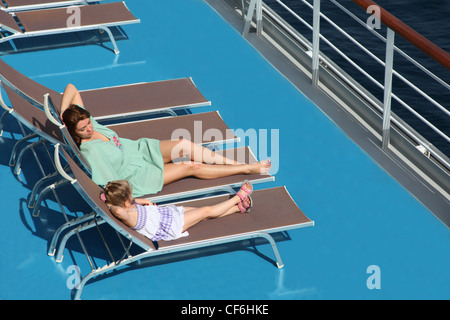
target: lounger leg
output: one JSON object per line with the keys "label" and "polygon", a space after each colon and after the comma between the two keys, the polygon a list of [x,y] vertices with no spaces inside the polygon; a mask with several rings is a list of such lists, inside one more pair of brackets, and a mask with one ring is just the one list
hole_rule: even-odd
{"label": "lounger leg", "polygon": [[13,167],[14,166],[15,166],[16,161],[16,157],[19,147],[25,142],[29,140],[38,136],[36,133],[32,133],[22,138],[16,142],[14,146],[10,157],[9,166]]}
{"label": "lounger leg", "polygon": [[53,190],[62,185],[65,185],[70,183],[71,182],[65,179],[63,179],[46,187],[40,192],[34,206],[32,214],[33,217],[38,217],[39,215],[40,210],[40,206],[43,200],[43,199],[48,192]]}
{"label": "lounger leg", "polygon": [[9,113],[8,111],[4,111],[1,117],[0,118],[0,136],[2,136],[3,132],[3,128],[6,117]]}
{"label": "lounger leg", "polygon": [[58,171],[49,175],[45,176],[36,182],[34,186],[28,201],[28,208],[32,209],[34,207],[36,195],[40,187],[45,183],[46,183],[52,179],[57,178],[59,175]]}
{"label": "lounger leg", "polygon": [[284,264],[279,253],[277,246],[275,241],[271,235],[266,233],[262,233],[258,235],[263,238],[267,239],[272,247],[274,253],[276,258],[276,264],[278,268],[283,268],[284,266]]}
{"label": "lounger leg", "polygon": [[80,300],[81,294],[84,287],[87,282],[91,279],[95,277],[127,265],[132,263],[141,261],[143,259],[148,258],[155,255],[159,255],[160,253],[156,251],[148,251],[134,256],[130,256],[129,258],[121,260],[119,263],[113,262],[97,269],[93,270],[83,278],[79,284],[77,285],[74,300]]}
{"label": "lounger leg", "polygon": [[76,290],[74,298],[74,300],[80,300],[81,296],[83,290],[85,285],[89,280],[97,275],[95,271],[92,271],[82,279],[80,283],[76,286]]}
{"label": "lounger leg", "polygon": [[102,26],[100,26],[99,29],[105,31],[108,35],[112,44],[113,44],[114,49],[114,53],[117,54],[120,52],[117,45],[115,40],[109,28]]}
{"label": "lounger leg", "polygon": [[97,221],[90,221],[69,231],[62,239],[55,258],[55,261],[59,263],[62,262],[63,258],[63,252],[68,241],[72,236],[77,234],[79,237],[79,232],[90,229],[91,228],[101,224],[105,222],[104,220],[101,220]]}
{"label": "lounger leg", "polygon": [[113,270],[117,268],[123,266],[120,264],[115,264],[115,262],[98,269],[92,271],[84,277],[83,278],[80,283],[76,286],[76,290],[74,298],[74,300],[80,300],[82,292],[86,283],[91,279],[97,276],[105,273],[111,270]]}
{"label": "lounger leg", "polygon": [[40,140],[38,141],[33,143],[29,145],[22,149],[17,158],[14,170],[14,174],[17,175],[19,175],[21,171],[21,167],[22,159],[24,154],[27,150],[31,149],[39,144],[41,144],[45,141],[41,140]]}
{"label": "lounger leg", "polygon": [[79,218],[75,219],[74,219],[66,223],[59,227],[53,236],[48,251],[48,255],[53,257],[56,251],[56,245],[60,236],[65,230],[75,226],[75,225],[79,224],[84,223],[94,218],[95,214],[94,212]]}

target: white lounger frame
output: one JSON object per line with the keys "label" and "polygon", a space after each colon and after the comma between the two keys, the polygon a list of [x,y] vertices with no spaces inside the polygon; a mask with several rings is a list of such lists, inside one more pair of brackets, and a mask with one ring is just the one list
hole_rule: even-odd
{"label": "white lounger frame", "polygon": [[[220,237],[165,247],[160,249],[155,249],[152,247],[136,238],[126,230],[119,226],[104,213],[102,209],[98,207],[91,197],[76,180],[67,174],[62,167],[59,158],[59,144],[55,145],[55,162],[59,172],[64,177],[70,182],[94,211],[89,216],[78,219],[77,223],[83,223],[76,228],[69,231],[61,242],[56,259],[57,263],[62,261],[62,252],[67,241],[70,237],[83,231],[97,226],[101,223],[107,222],[112,227],[123,236],[130,241],[124,254],[121,259],[96,269],[95,268],[81,279],[81,282],[77,285],[74,299],[80,299],[84,286],[90,279],[122,267],[134,262],[144,259],[182,251],[195,249],[257,238],[264,238],[269,242],[276,258],[276,264],[279,269],[284,266],[275,241],[271,234],[314,225],[314,221],[288,226],[280,227],[234,235]],[[129,255],[128,251],[134,242],[145,251],[135,256]],[[95,219],[98,216],[100,220]]]}
{"label": "white lounger frame", "polygon": [[77,5],[87,5],[90,3],[94,3],[103,1],[105,0],[73,0],[69,1],[64,1],[44,3],[32,4],[20,6],[13,6],[5,8],[5,7],[0,6],[0,9],[6,12],[17,12],[31,10],[43,9],[50,8],[65,7]]}
{"label": "white lounger frame", "polygon": [[114,27],[137,23],[140,23],[140,19],[135,19],[133,20],[123,21],[119,21],[112,23],[97,24],[82,26],[78,26],[63,28],[52,29],[36,31],[28,32],[20,32],[8,26],[4,25],[0,25],[0,32],[7,31],[12,34],[0,38],[0,43],[11,41],[16,39],[41,36],[77,32],[93,30],[101,30],[107,33],[114,48],[114,53],[116,54],[120,53],[117,45],[113,35],[109,28]]}

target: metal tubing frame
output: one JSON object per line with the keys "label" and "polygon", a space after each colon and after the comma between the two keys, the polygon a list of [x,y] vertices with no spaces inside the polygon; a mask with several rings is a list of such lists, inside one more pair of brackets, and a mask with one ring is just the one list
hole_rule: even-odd
{"label": "metal tubing frame", "polygon": [[[277,268],[282,268],[284,265],[274,239],[270,234],[314,225],[313,221],[298,224],[285,227],[280,227],[264,230],[210,239],[166,247],[155,250],[148,246],[139,242],[124,230],[120,230],[120,234],[139,246],[145,251],[137,256],[130,256],[128,251],[130,246],[125,251],[125,253],[120,260],[96,269],[92,268],[92,262],[82,241],[80,235],[81,231],[87,230],[107,221],[101,218],[97,222],[96,215],[91,215],[77,221],[67,222],[67,226],[63,226],[64,230],[81,222],[86,222],[71,230],[64,235],[56,252],[55,258],[56,262],[61,262],[63,258],[63,252],[67,242],[73,235],[77,235],[80,241],[83,250],[91,266],[92,271],[86,275],[76,287],[75,299],[80,299],[84,285],[92,278],[131,263],[145,258],[177,252],[239,241],[260,237],[267,239],[275,255]],[[59,157],[59,150],[60,146],[58,143],[55,147],[55,164],[59,173],[68,180],[83,197],[83,191],[77,180],[71,177],[64,172]],[[85,199],[94,210],[101,210],[91,200]],[[56,238],[55,244],[61,231]],[[128,254],[128,258],[124,257]]]}
{"label": "metal tubing frame", "polygon": [[[68,241],[73,235],[77,235],[80,240],[81,240],[79,233],[97,226],[97,223],[102,224],[105,222],[102,218],[98,222],[91,216],[86,218],[84,221],[89,221],[67,232],[62,238],[59,246],[55,256],[55,262],[61,263],[63,259],[63,253],[65,248]],[[86,256],[93,270],[93,265],[91,260],[87,253],[87,251],[82,241],[80,241]]]}
{"label": "metal tubing frame", "polygon": [[105,31],[107,33],[114,48],[113,50],[115,54],[119,54],[120,52],[117,45],[113,35],[108,27],[100,26],[98,28],[101,34],[101,31]]}
{"label": "metal tubing frame", "polygon": [[121,21],[115,23],[95,24],[97,25],[82,26],[63,28],[45,30],[29,32],[18,32],[4,25],[0,25],[0,31],[5,30],[13,34],[4,37],[0,39],[0,43],[11,41],[16,39],[23,38],[38,36],[53,35],[66,33],[86,31],[93,30],[102,30],[106,32],[111,40],[114,48],[114,53],[117,54],[119,53],[118,47],[112,34],[108,27],[114,27],[136,23],[140,23],[140,19],[135,19],[137,20]]}
{"label": "metal tubing frame", "polygon": [[56,251],[56,246],[62,233],[68,229],[73,227],[79,224],[84,223],[94,218],[95,214],[94,212],[91,213],[83,216],[72,220],[65,223],[58,228],[54,234],[50,243],[47,254],[50,256],[54,256]]}
{"label": "metal tubing frame", "polygon": [[319,76],[319,64],[320,44],[319,46],[320,40],[320,6],[321,0],[314,0],[313,17],[313,39],[312,62],[312,82],[314,86],[318,86]]}
{"label": "metal tubing frame", "polygon": [[[416,61],[402,50],[395,46],[395,51],[401,55],[411,63],[443,86],[447,89],[450,89],[450,85],[448,84],[440,78]],[[330,0],[330,2],[337,6],[340,9],[361,25],[366,27],[366,23],[360,19],[354,14],[338,2],[335,0]],[[384,42],[386,42],[386,38],[385,38],[373,29],[368,29],[372,34]],[[366,48],[361,45],[357,45],[369,54],[370,50],[369,52]],[[375,59],[383,65],[383,62],[377,58]],[[394,69],[394,75],[401,76],[395,71]],[[420,93],[417,89],[416,91]]]}
{"label": "metal tubing frame", "polygon": [[[338,31],[373,59],[385,68],[386,67],[385,63],[335,23],[321,12],[320,15]],[[450,111],[448,110],[396,71],[393,69],[393,74],[427,100],[446,114],[450,116]],[[394,49],[409,61],[447,89],[450,89],[450,86],[441,79],[422,66],[394,45]],[[368,78],[382,89],[385,88],[358,66],[350,59],[327,40],[327,43],[336,51],[355,67]],[[399,98],[392,94],[394,98],[410,111],[412,112],[435,131],[443,137],[449,140],[449,138],[425,119],[416,113],[405,103]],[[334,0],[330,1],[355,20],[361,24],[362,22],[341,5]],[[369,31],[386,43],[388,41],[376,32],[371,29]],[[283,3],[278,0],[279,3],[286,7]],[[312,6],[303,0],[308,6]],[[314,27],[311,28],[314,33]]]}
{"label": "metal tubing frame", "polygon": [[[413,132],[407,127],[393,117],[391,121],[419,145],[424,147],[429,154],[433,155],[445,168],[450,169],[450,163],[437,152],[430,147],[430,143]],[[322,34],[319,38],[325,42],[354,67],[362,73],[381,89],[384,90],[384,86],[377,81],[350,59],[327,39]],[[411,112],[433,130],[443,138],[450,142],[450,137],[447,136],[415,111],[399,98],[395,94],[391,93],[392,97]],[[382,113],[383,109],[379,107],[378,103],[376,102],[357,87],[337,70],[330,65],[327,66],[337,73],[342,80],[353,89],[363,96],[371,105]],[[265,14],[276,20],[279,25],[285,30],[295,39],[311,50],[311,46],[307,43],[305,43],[292,32],[289,25],[273,16],[266,8],[263,8]],[[314,28],[301,18],[280,0],[275,0],[301,22],[311,30]],[[447,88],[450,86],[432,74],[422,66],[412,61],[410,62],[414,64],[440,84]],[[322,13],[321,17],[328,21],[349,39],[361,48],[361,44],[358,43]],[[403,81],[405,79],[393,69],[393,73]],[[402,51],[394,47],[400,54],[410,60],[412,59],[406,56]],[[416,90],[421,95],[435,105],[437,104],[432,101],[420,92]],[[305,1],[300,0],[312,9],[312,5]],[[384,62],[378,59],[375,60],[384,65]],[[405,81],[406,85],[410,85],[409,81]],[[437,105],[441,111],[443,106]],[[411,86],[414,91],[416,86]],[[371,56],[367,51],[362,49]]]}
{"label": "metal tubing frame", "polygon": [[28,135],[23,137],[15,143],[15,144],[11,153],[9,162],[9,166],[13,167],[16,165],[16,161],[18,150],[22,144],[29,140],[33,139],[39,136],[37,133],[32,133]]}
{"label": "metal tubing frame", "polygon": [[35,156],[42,173],[45,175],[45,173],[40,162],[37,157],[37,156],[34,152],[33,148],[46,142],[42,139],[39,139],[39,140],[30,144],[25,147],[20,151],[16,160],[15,161],[14,169],[13,172],[15,175],[19,175],[21,171],[21,167],[22,161],[24,155],[27,150],[32,150]]}
{"label": "metal tubing frame", "polygon": [[380,11],[380,19],[386,26],[400,35],[417,48],[422,51],[434,60],[449,70],[450,70],[450,54],[414,30],[380,6],[371,0],[351,0],[365,10],[369,7],[374,5],[378,7]]}
{"label": "metal tubing frame", "polygon": [[6,12],[18,12],[22,11],[35,10],[51,8],[63,7],[67,7],[75,5],[87,5],[90,3],[104,1],[102,0],[73,0],[71,1],[65,1],[55,2],[40,4],[34,4],[18,6],[13,6],[6,8],[0,8],[0,10],[2,10]]}
{"label": "metal tubing frame", "polygon": [[248,36],[255,11],[256,11],[256,25],[257,35],[261,35],[262,33],[263,28],[262,23],[262,0],[251,0],[249,6],[247,13],[243,30],[242,34],[243,38]]}
{"label": "metal tubing frame", "polygon": [[43,200],[47,193],[56,189],[56,187],[57,187],[68,184],[69,183],[68,181],[64,179],[60,179],[60,180],[43,188],[41,192],[38,195],[38,197],[34,204],[32,215],[34,217],[39,217],[40,207]]}
{"label": "metal tubing frame", "polygon": [[[122,260],[121,263],[117,263],[113,262],[95,270],[86,275],[76,287],[74,299],[79,300],[85,285],[90,279],[118,268],[140,260],[166,254],[173,253],[195,249],[200,249],[206,247],[252,239],[257,238],[265,238],[269,243],[275,256],[276,261],[275,262],[277,268],[283,268],[284,264],[274,239],[268,232],[264,232],[257,232],[233,236],[223,237],[215,239],[210,239],[202,241],[180,245],[174,245],[174,246],[156,250],[146,251],[138,255],[127,258]],[[313,221],[309,223],[303,224],[298,227],[304,227],[313,225]],[[283,229],[284,230],[273,231],[272,233],[283,231],[287,231]]]}
{"label": "metal tubing frame", "polygon": [[388,150],[390,139],[390,127],[391,111],[392,89],[393,62],[394,58],[394,50],[395,32],[389,28],[387,28],[386,56],[385,76],[384,95],[383,121],[382,134],[382,147],[384,150]]}
{"label": "metal tubing frame", "polygon": [[12,110],[12,109],[10,110],[5,110],[1,116],[0,117],[0,136],[4,135],[3,134],[3,129],[4,123],[8,114],[13,111]]}
{"label": "metal tubing frame", "polygon": [[35,205],[36,201],[35,200],[38,193],[38,191],[41,187],[43,185],[53,180],[54,179],[59,177],[59,173],[56,171],[52,173],[43,177],[36,182],[29,197],[27,205],[29,209],[33,209]]}

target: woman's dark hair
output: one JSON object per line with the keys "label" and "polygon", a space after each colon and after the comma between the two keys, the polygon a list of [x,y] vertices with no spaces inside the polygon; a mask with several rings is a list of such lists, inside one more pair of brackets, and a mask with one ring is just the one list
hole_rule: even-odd
{"label": "woman's dark hair", "polygon": [[75,104],[71,104],[64,112],[62,116],[64,124],[67,128],[69,133],[79,148],[81,144],[81,138],[75,133],[76,127],[79,121],[87,119],[91,116],[89,112],[83,108]]}

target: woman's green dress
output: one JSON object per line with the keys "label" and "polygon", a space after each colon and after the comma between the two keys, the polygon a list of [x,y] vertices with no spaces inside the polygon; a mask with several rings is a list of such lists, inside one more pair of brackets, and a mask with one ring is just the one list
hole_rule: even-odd
{"label": "woman's green dress", "polygon": [[94,130],[100,132],[108,138],[110,142],[105,142],[101,140],[95,140],[82,143],[80,147],[81,152],[91,166],[92,176],[92,180],[97,184],[103,186],[111,181],[125,179],[131,184],[133,191],[133,196],[137,197],[149,194],[154,194],[160,191],[163,186],[163,174],[164,164],[159,145],[159,140],[144,138],[135,141],[123,138],[119,138],[114,131],[104,126],[99,124],[91,117]]}

